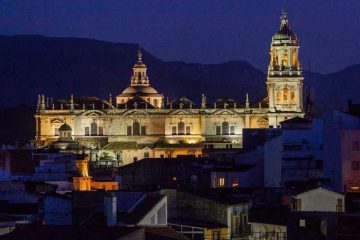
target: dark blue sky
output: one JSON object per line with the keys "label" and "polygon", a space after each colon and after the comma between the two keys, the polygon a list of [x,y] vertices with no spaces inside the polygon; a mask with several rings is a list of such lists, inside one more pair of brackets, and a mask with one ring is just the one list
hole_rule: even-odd
{"label": "dark blue sky", "polygon": [[[12,35],[19,34],[41,34],[51,36],[64,36],[93,38],[115,42],[141,42],[142,46],[156,56],[164,60],[182,60],[190,62],[215,63],[231,60],[247,60],[255,66],[265,72],[268,59],[269,46],[272,34],[277,31],[279,24],[279,16],[281,12],[281,0],[101,0],[0,0],[0,34]],[[311,64],[312,71],[325,72],[333,72],[350,65],[360,63],[360,0],[287,0],[286,8],[289,13],[290,25],[300,38],[301,44],[301,53],[304,66],[307,70]]]}

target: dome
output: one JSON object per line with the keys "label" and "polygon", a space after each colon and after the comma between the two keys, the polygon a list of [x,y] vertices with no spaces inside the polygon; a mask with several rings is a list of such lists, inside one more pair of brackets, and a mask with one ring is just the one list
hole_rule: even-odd
{"label": "dome", "polygon": [[145,64],[141,62],[137,62],[134,66],[134,68],[146,68],[146,65]]}
{"label": "dome", "polygon": [[72,131],[72,129],[68,124],[64,123],[64,124],[60,126],[59,131]]}
{"label": "dome", "polygon": [[148,94],[158,94],[158,93],[153,87],[149,86],[129,86],[129,87],[125,89],[122,93],[123,94],[141,94],[139,95]]}
{"label": "dome", "polygon": [[279,31],[274,35],[274,39],[279,40],[296,40],[297,38],[296,34],[292,31],[289,29],[283,29]]}

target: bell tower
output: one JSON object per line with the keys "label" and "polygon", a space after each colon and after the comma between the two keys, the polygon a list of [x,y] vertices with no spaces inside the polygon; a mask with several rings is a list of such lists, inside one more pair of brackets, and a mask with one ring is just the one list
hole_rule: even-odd
{"label": "bell tower", "polygon": [[280,121],[297,116],[302,116],[303,110],[303,77],[302,66],[299,57],[299,41],[297,36],[294,32],[290,30],[289,22],[287,17],[287,13],[283,10],[281,17],[281,23],[279,31],[272,37],[270,52],[270,62],[267,75],[267,88],[269,103],[269,125],[277,126]]}

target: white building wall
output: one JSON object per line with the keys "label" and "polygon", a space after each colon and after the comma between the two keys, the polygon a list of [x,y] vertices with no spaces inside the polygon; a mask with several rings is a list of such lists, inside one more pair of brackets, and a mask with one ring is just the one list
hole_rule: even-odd
{"label": "white building wall", "polygon": [[[335,212],[337,211],[338,199],[341,199],[343,205],[344,205],[344,195],[339,194],[322,188],[318,188],[314,190],[313,190],[300,194],[295,197],[297,199],[301,199],[301,211],[322,211]],[[341,207],[344,209],[344,206]]]}
{"label": "white building wall", "polygon": [[163,225],[167,225],[167,198],[165,195],[162,200],[138,223],[138,226],[146,226]]}

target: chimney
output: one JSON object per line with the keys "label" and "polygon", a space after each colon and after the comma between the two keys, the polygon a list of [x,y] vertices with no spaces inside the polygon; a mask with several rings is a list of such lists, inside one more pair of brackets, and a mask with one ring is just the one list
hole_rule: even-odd
{"label": "chimney", "polygon": [[105,193],[104,202],[104,211],[107,221],[107,226],[116,226],[117,224],[117,198],[115,194],[115,192],[107,192]]}

